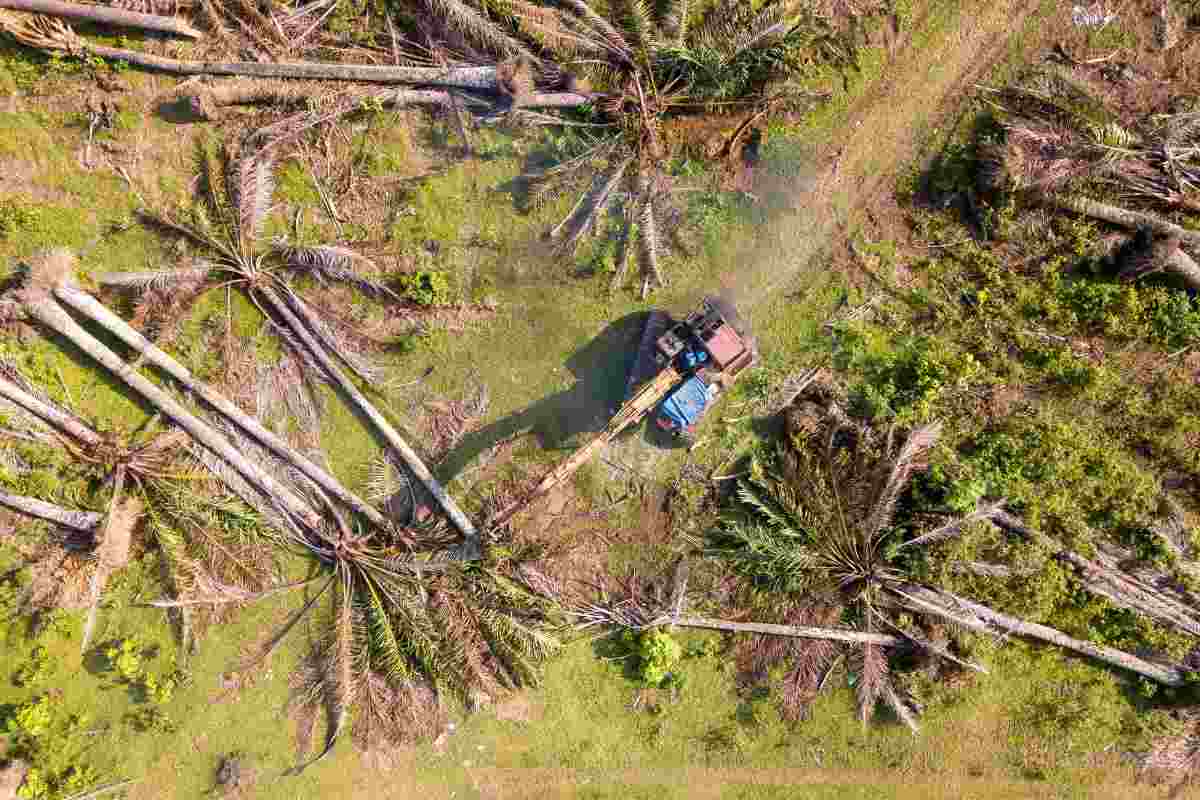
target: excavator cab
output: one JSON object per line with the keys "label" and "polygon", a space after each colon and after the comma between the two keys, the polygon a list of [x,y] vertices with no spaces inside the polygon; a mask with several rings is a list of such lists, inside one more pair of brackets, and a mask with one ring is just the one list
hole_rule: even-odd
{"label": "excavator cab", "polygon": [[672,325],[656,340],[656,362],[659,370],[672,366],[684,378],[661,402],[655,415],[655,424],[661,429],[684,439],[693,439],[696,425],[712,401],[732,378],[755,360],[754,348],[732,323],[737,314],[729,304],[712,297],[705,299],[700,308],[682,321]]}

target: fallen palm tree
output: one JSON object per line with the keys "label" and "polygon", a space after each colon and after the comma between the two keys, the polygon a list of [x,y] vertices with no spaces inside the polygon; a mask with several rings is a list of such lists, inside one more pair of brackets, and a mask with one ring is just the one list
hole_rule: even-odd
{"label": "fallen palm tree", "polygon": [[58,250],[47,253],[30,265],[29,279],[17,294],[17,299],[29,316],[64,338],[127,385],[201,445],[215,454],[228,464],[270,503],[277,504],[286,515],[315,528],[319,517],[308,502],[270,476],[258,465],[250,462],[227,440],[197,418],[166,392],[135,371],[122,359],[76,323],[51,297],[52,287],[69,278],[76,260],[68,251]]}
{"label": "fallen palm tree", "polygon": [[98,513],[66,508],[31,497],[0,492],[0,505],[23,515],[42,520],[64,528],[86,533],[92,533],[105,517]]}
{"label": "fallen palm tree", "polygon": [[[196,296],[218,286],[235,286],[244,292],[303,366],[332,383],[383,442],[389,451],[420,480],[465,538],[467,556],[478,549],[477,529],[424,464],[423,460],[345,372],[343,366],[367,384],[377,381],[377,372],[303,301],[288,279],[296,273],[348,285],[373,296],[397,299],[395,293],[373,275],[377,271],[369,260],[343,247],[290,247],[281,242],[264,242],[263,227],[273,192],[272,151],[247,145],[235,155],[223,147],[215,155],[202,147],[198,153],[200,192],[189,218],[174,214],[142,212],[144,220],[206,248],[214,259],[197,266],[136,273],[113,273],[99,276],[100,284],[140,293],[167,286],[190,286]],[[114,316],[105,315],[115,335],[140,348],[162,368],[183,375],[159,355],[144,347],[131,329]],[[79,293],[64,289],[61,297],[86,313],[100,315],[102,310]],[[333,494],[378,522],[379,516],[342,489]],[[314,466],[297,461],[297,468],[324,481]]]}
{"label": "fallen palm tree", "polygon": [[46,52],[96,56],[174,75],[238,76],[279,79],[346,81],[352,82],[441,86],[494,92],[497,84],[496,68],[488,66],[438,67],[402,67],[314,62],[283,63],[186,61],[92,43],[81,37],[61,22],[40,17],[17,17],[6,15],[0,17],[0,28],[21,44]]}
{"label": "fallen palm tree", "polygon": [[294,467],[323,490],[377,527],[387,528],[392,525],[378,510],[348,490],[323,468],[311,460],[206,384],[198,380],[174,358],[157,347],[119,317],[89,295],[77,288],[66,284],[58,284],[53,290],[55,297],[65,305],[93,320],[155,366],[214,409],[253,440],[278,458]]}
{"label": "fallen palm tree", "polygon": [[1189,683],[1188,673],[1176,667],[1154,663],[1117,649],[1073,638],[1051,627],[1022,620],[945,591],[909,584],[899,584],[895,590],[896,596],[905,601],[907,608],[917,612],[934,614],[948,621],[978,632],[986,632],[998,630],[1049,643],[1130,672],[1165,686],[1177,688]]}
{"label": "fallen palm tree", "polygon": [[90,22],[109,26],[133,28],[169,33],[193,39],[203,38],[203,33],[175,17],[143,13],[107,6],[66,2],[58,0],[0,0],[0,9],[9,9],[16,11]]}
{"label": "fallen palm tree", "polygon": [[[1016,193],[1037,202],[1133,231],[1151,232],[1160,246],[1125,247],[1124,257],[1135,262],[1126,266],[1122,277],[1137,277],[1158,269],[1172,272],[1191,288],[1200,288],[1200,268],[1195,259],[1200,253],[1200,235],[1164,218],[1159,211],[1193,213],[1200,208],[1200,112],[1193,110],[1138,119],[1120,118],[1096,98],[1084,73],[1062,68],[1036,70],[996,93],[995,109],[1005,135],[1002,141],[981,146],[979,184],[984,191],[995,194]],[[1145,205],[1147,210],[1134,210],[1093,198],[1097,191],[1116,194],[1118,200]]]}

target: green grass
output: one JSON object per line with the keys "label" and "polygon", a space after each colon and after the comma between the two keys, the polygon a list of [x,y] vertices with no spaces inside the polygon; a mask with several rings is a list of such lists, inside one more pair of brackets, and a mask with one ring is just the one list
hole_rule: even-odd
{"label": "green grass", "polygon": [[[739,698],[726,656],[688,661],[684,695],[657,715],[627,710],[636,687],[584,641],[549,666],[544,687],[530,696],[538,711],[532,724],[499,720],[491,710],[466,718],[440,755],[427,744],[401,756],[401,768],[384,774],[364,769],[344,741],[333,757],[292,780],[279,777],[293,762],[291,725],[281,712],[288,694],[286,679],[309,633],[301,628],[248,689],[219,702],[219,676],[236,662],[241,646],[254,642],[283,619],[286,599],[242,611],[212,630],[184,668],[192,677],[162,709],[180,728],[172,733],[144,734],[123,720],[139,705],[100,662],[79,659],[77,615],[43,637],[54,668],[39,686],[14,686],[9,677],[29,659],[32,642],[12,642],[0,652],[0,706],[25,702],[50,687],[61,690],[64,713],[88,709],[103,732],[87,736],[87,760],[106,774],[136,778],[135,797],[195,797],[208,790],[220,755],[243,750],[261,770],[256,797],[343,796],[493,797],[492,785],[508,787],[511,796],[701,797],[685,770],[711,770],[712,797],[796,797],[796,775],[798,769],[824,780],[803,789],[811,797],[913,797],[912,784],[944,784],[968,774],[1002,787],[984,796],[1083,797],[1129,772],[1106,760],[1100,773],[1088,767],[1090,755],[1138,737],[1117,679],[1102,670],[1014,643],[988,657],[994,672],[959,692],[932,698],[920,738],[886,722],[864,730],[853,716],[852,691],[843,687],[817,701],[811,720],[792,730],[780,720],[769,698]],[[414,206],[419,213],[394,220],[389,245],[400,255],[426,260],[420,267],[451,270],[465,300],[492,293],[500,302],[497,317],[461,331],[433,330],[409,352],[387,355],[388,375],[403,384],[435,366],[427,386],[439,395],[457,397],[474,375],[488,384],[493,402],[483,428],[439,467],[447,480],[462,473],[491,441],[528,426],[544,437],[518,450],[518,466],[529,470],[561,457],[605,412],[622,387],[629,332],[609,325],[649,306],[684,311],[715,286],[730,285],[749,308],[764,359],[713,411],[693,458],[706,468],[723,468],[763,442],[755,405],[780,375],[830,359],[822,324],[843,299],[860,300],[824,262],[826,235],[844,218],[850,190],[842,190],[835,219],[813,219],[786,206],[812,173],[809,149],[840,134],[855,99],[885,72],[882,56],[870,50],[848,92],[805,121],[798,141],[771,137],[767,167],[795,184],[761,208],[719,202],[704,220],[705,256],[689,263],[675,258],[666,266],[671,285],[642,304],[626,291],[609,297],[605,275],[576,275],[577,265],[544,257],[535,245],[539,231],[569,210],[570,200],[536,215],[521,214],[506,186],[521,170],[520,156],[500,142],[490,159],[451,169],[395,203]],[[34,173],[21,206],[36,209],[31,221],[0,235],[0,258],[20,258],[49,243],[85,249],[85,271],[147,268],[169,258],[161,240],[138,226],[121,227],[136,202],[108,171],[82,172],[74,159],[80,132],[65,115],[0,114],[0,157],[28,157]],[[56,393],[59,373],[84,413],[132,426],[145,419],[145,410],[68,351],[35,339],[23,346],[43,384]],[[160,647],[149,668],[167,671],[172,636],[162,614],[135,606],[160,594],[151,558],[115,579],[102,615],[101,642],[137,634]],[[358,487],[378,446],[353,414],[330,396],[322,428],[334,471]],[[308,239],[330,234],[316,193],[293,166],[282,167],[280,200],[307,208]],[[194,366],[209,363],[198,336],[201,321],[224,315],[224,293],[211,293],[198,306],[178,345]],[[933,49],[961,20],[962,3],[938,3],[907,46]],[[408,169],[411,142],[383,141],[367,167],[372,173]],[[153,174],[154,190],[173,200],[185,195],[189,177],[181,158]],[[595,497],[617,482],[598,463],[579,475],[577,489]],[[124,117],[118,138],[166,134],[160,120]],[[378,399],[401,428],[411,419],[404,388]],[[247,337],[261,333],[257,315],[235,299],[234,322]],[[655,475],[668,480],[689,455],[674,451],[649,465]],[[647,554],[629,546],[609,555],[616,572],[644,562]],[[445,243],[436,254],[419,255],[427,238]],[[1058,701],[1057,686],[1083,687]],[[683,485],[686,500],[699,501],[696,488]]]}

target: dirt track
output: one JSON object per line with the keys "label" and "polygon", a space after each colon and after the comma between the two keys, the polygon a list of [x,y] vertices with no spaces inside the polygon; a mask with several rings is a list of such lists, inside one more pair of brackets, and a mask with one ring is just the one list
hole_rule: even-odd
{"label": "dirt track", "polygon": [[[737,263],[761,265],[749,275],[738,272],[739,304],[755,319],[767,299],[804,269],[810,257],[829,244],[839,226],[866,213],[880,216],[896,206],[891,196],[898,173],[912,163],[918,153],[921,133],[953,114],[962,96],[1006,53],[1012,33],[1020,33],[1028,16],[1041,4],[1036,0],[964,2],[951,32],[932,46],[914,47],[912,32],[904,32],[893,44],[893,54],[882,75],[852,106],[847,124],[813,159],[822,168],[785,197],[790,205],[764,234],[757,238],[754,249],[738,258]],[[912,25],[917,31],[930,18],[928,8]]]}
{"label": "dirt track", "polygon": [[[765,347],[788,337],[788,331],[770,329],[772,320],[778,316],[772,307],[783,289],[804,283],[804,271],[815,268],[814,257],[832,248],[849,223],[871,218],[886,228],[900,225],[898,208],[892,196],[897,176],[917,159],[922,134],[953,115],[965,93],[1005,55],[1013,33],[1021,33],[1026,19],[1039,5],[1038,0],[975,1],[963,3],[947,35],[929,37],[935,46],[917,47],[913,43],[931,23],[931,12],[927,7],[891,45],[892,56],[880,76],[851,107],[847,125],[811,154],[812,171],[783,185],[776,177],[766,177],[754,190],[772,209],[773,220],[747,247],[727,255],[728,269],[722,275],[723,287],[753,324]],[[649,475],[666,453],[643,436],[629,436],[610,447],[609,460]]]}

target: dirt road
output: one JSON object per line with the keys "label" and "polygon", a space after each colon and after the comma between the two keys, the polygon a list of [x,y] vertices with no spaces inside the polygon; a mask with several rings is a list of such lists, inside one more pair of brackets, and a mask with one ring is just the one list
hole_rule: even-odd
{"label": "dirt road", "polygon": [[[1005,56],[1015,37],[1023,34],[1026,20],[1041,4],[1036,0],[930,4],[892,44],[892,54],[879,77],[851,106],[846,123],[831,134],[830,141],[812,150],[812,169],[783,184],[778,177],[766,176],[755,191],[771,208],[773,221],[744,246],[727,254],[721,283],[755,327],[762,349],[785,347],[792,333],[779,324],[782,289],[804,288],[806,270],[817,280],[825,265],[814,264],[814,257],[831,247],[847,226],[870,215],[876,218],[900,215],[892,196],[899,172],[913,164],[925,133],[951,117],[977,81]],[[627,438],[611,446],[608,460],[649,475],[666,453],[641,436]],[[1037,47],[1037,37],[1031,37],[1022,44]],[[620,478],[618,468],[610,477]]]}

